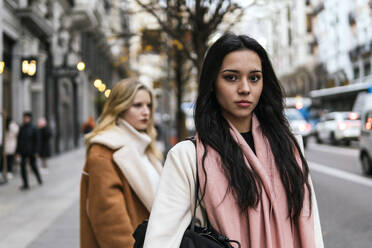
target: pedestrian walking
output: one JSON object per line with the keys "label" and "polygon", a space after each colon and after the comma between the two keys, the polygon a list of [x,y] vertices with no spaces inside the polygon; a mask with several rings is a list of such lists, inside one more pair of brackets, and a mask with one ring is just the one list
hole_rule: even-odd
{"label": "pedestrian walking", "polygon": [[[240,243],[242,248],[315,248],[323,247],[316,201],[310,178],[308,165],[301,151],[300,144],[291,132],[287,121],[284,116],[283,93],[266,51],[256,40],[244,35],[236,35],[229,33],[217,40],[208,50],[202,66],[195,112],[196,146],[191,141],[183,141],[179,143],[168,152],[160,183],[149,220],[144,247],[148,248],[153,247],[172,248],[180,246],[185,231],[189,225],[193,215],[196,183],[198,178],[200,190],[196,212],[196,217],[200,220],[203,227],[209,224],[216,232]],[[234,243],[229,243],[234,247],[239,247]],[[196,245],[186,247],[200,247]]]}
{"label": "pedestrian walking", "polygon": [[[7,166],[7,178],[12,180],[13,176],[13,167],[15,154],[17,143],[17,137],[19,130],[19,126],[10,118],[12,117],[7,117],[5,125],[5,148],[4,146],[5,151]],[[2,159],[1,164],[0,172],[3,172],[3,166],[4,162]]]}
{"label": "pedestrian walking", "polygon": [[27,161],[28,161],[35,176],[39,184],[42,185],[42,179],[37,166],[36,157],[39,150],[39,135],[38,130],[36,126],[32,124],[32,114],[29,112],[25,112],[23,115],[23,123],[19,131],[17,138],[17,143],[16,154],[21,156],[21,172],[22,176],[23,184],[20,189],[23,190],[28,190],[29,188],[28,178],[26,165]]}
{"label": "pedestrian walking", "polygon": [[115,84],[99,118],[98,123],[91,133],[85,135],[87,148],[86,162],[82,173],[80,207],[80,222],[81,248],[133,247],[134,241],[132,235],[134,228],[149,216],[159,179],[160,172],[162,167],[160,163],[161,155],[156,146],[156,133],[153,122],[154,112],[153,96],[150,90],[135,79],[125,79]]}
{"label": "pedestrian walking", "polygon": [[44,174],[48,174],[48,169],[47,160],[51,155],[51,148],[50,141],[52,136],[52,132],[45,118],[41,117],[38,121],[39,135],[40,133],[39,157],[41,161],[41,173]]}

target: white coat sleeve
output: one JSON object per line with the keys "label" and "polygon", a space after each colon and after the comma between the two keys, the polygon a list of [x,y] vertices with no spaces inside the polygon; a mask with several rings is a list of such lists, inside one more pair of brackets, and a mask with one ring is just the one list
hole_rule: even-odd
{"label": "white coat sleeve", "polygon": [[[310,174],[309,177],[309,182],[311,187],[312,195],[312,209],[314,221],[314,233],[315,247],[318,248],[324,248],[323,238],[321,228],[318,206],[314,189],[313,185]],[[302,136],[298,135],[295,136],[300,146],[302,154],[305,156],[303,142]]]}
{"label": "white coat sleeve", "polygon": [[184,233],[190,223],[192,216],[192,203],[191,199],[194,199],[195,181],[195,165],[196,161],[194,145],[189,141],[185,141],[178,144],[169,151],[162,173],[158,189],[151,212],[145,239],[144,248],[152,248],[156,247],[167,248],[172,248],[179,247]]}
{"label": "white coat sleeve", "polygon": [[320,219],[319,215],[317,202],[315,193],[312,182],[311,177],[309,177],[310,184],[312,192],[312,207],[314,222],[314,231],[315,247],[318,248],[324,248],[323,238],[321,228]]}

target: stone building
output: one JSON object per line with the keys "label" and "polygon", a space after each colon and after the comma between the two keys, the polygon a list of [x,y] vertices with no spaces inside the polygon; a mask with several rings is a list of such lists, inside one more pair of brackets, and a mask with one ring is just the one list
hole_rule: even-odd
{"label": "stone building", "polygon": [[323,74],[316,73],[318,84],[318,88],[310,92],[310,96],[320,105],[331,110],[352,110],[359,93],[363,92],[367,92],[368,88],[372,87],[371,60],[372,25],[370,1],[366,0],[351,1],[345,0],[310,0],[310,5],[312,9],[311,22],[314,38],[313,47],[314,55],[318,63],[315,69],[323,69]]}
{"label": "stone building", "polygon": [[304,96],[312,98],[314,104],[330,110],[351,110],[359,93],[366,91],[371,87],[371,59],[372,25],[371,13],[372,1],[368,0],[351,1],[347,0],[282,0],[278,1],[272,0],[263,0],[261,6],[256,6],[247,11],[246,19],[239,31],[243,30],[255,37],[266,47],[273,61],[277,73],[285,89],[287,96]]}
{"label": "stone building", "polygon": [[[123,14],[122,7],[125,1],[115,0],[111,1],[103,0],[60,0],[56,1],[46,0],[0,0],[0,59],[5,66],[0,78],[1,96],[1,106],[4,111],[19,123],[22,121],[22,112],[27,111],[32,111],[35,121],[40,117],[46,117],[53,131],[53,149],[56,153],[68,150],[79,145],[82,136],[80,130],[81,124],[90,116],[97,117],[97,107],[102,105],[104,89],[100,93],[93,85],[94,80],[99,79],[105,84],[105,88],[109,89],[113,83],[126,75],[126,63],[124,59],[128,21]],[[79,71],[76,66],[79,62],[83,70]]]}

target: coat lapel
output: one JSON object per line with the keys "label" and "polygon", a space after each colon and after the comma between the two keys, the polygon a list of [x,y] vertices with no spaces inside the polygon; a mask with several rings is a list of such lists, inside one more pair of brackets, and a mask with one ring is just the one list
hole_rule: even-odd
{"label": "coat lapel", "polygon": [[159,180],[159,175],[155,167],[151,166],[150,161],[143,155],[142,155],[131,146],[125,146],[113,153],[113,158],[116,163],[123,173],[129,184],[133,190],[148,210],[150,211],[154,198]]}
{"label": "coat lapel", "polygon": [[153,162],[152,164],[145,153],[145,150],[150,141],[148,136],[139,133],[126,123],[124,122],[105,131],[97,135],[91,140],[91,144],[101,144],[115,151],[113,154],[113,159],[125,177],[132,189],[147,209],[150,211],[160,177],[161,166],[160,162]]}

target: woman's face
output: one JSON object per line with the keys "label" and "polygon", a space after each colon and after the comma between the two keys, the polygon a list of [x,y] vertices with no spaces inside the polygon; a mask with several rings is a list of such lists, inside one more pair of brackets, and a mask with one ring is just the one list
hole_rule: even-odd
{"label": "woman's face", "polygon": [[217,76],[215,88],[216,92],[216,97],[222,109],[223,116],[228,120],[241,132],[246,132],[250,130],[252,113],[259,101],[263,87],[263,78],[261,60],[257,53],[251,50],[237,50],[226,55],[223,61],[219,72]]}
{"label": "woman's face", "polygon": [[127,122],[137,130],[140,131],[145,131],[147,128],[150,122],[152,105],[151,98],[149,93],[147,90],[141,89],[136,93],[132,106],[124,113],[123,117],[126,122]]}

